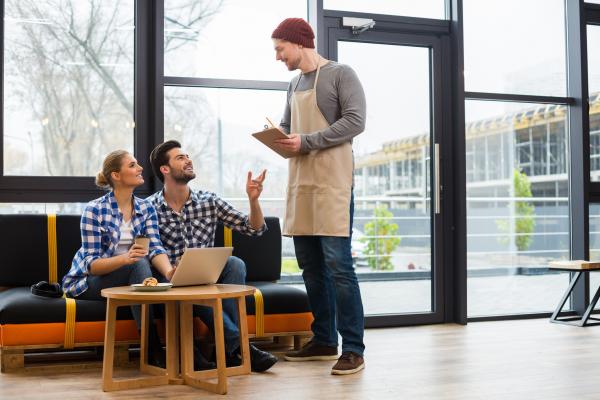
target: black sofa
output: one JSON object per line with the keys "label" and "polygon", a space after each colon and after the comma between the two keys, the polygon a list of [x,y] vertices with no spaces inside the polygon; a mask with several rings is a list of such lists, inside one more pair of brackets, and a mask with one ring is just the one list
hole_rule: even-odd
{"label": "black sofa", "polygon": [[[71,261],[81,242],[79,226],[80,215],[46,215],[40,214],[18,215],[0,215],[0,228],[3,238],[0,242],[0,252],[3,256],[0,262],[0,357],[2,372],[23,368],[24,364],[24,351],[36,349],[66,349],[103,345],[104,335],[105,303],[100,301],[37,297],[31,294],[28,287],[41,280],[59,282],[70,267]],[[219,226],[215,246],[234,245],[234,255],[244,260],[247,267],[247,283],[259,289],[255,295],[247,297],[248,331],[251,337],[293,336],[297,338],[309,335],[312,318],[306,293],[299,289],[278,283],[281,271],[281,232],[278,218],[266,217],[268,229],[262,237],[248,237]],[[136,326],[127,307],[120,307],[118,313],[116,340],[126,352],[128,345],[139,341]],[[202,332],[203,324],[197,319],[198,330]]]}

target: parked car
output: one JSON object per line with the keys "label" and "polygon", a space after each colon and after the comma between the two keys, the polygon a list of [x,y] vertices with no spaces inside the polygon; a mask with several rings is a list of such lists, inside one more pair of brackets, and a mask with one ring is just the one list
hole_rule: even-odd
{"label": "parked car", "polygon": [[[353,267],[368,267],[368,262],[365,254],[367,243],[361,240],[365,235],[360,230],[353,228],[351,248]],[[295,258],[295,253],[294,248],[293,239],[289,237],[282,237],[282,256],[285,258]]]}
{"label": "parked car", "polygon": [[368,267],[368,261],[365,252],[367,248],[367,244],[364,240],[365,235],[361,231],[354,227],[353,226],[352,232],[351,251],[352,255],[352,259],[354,268],[361,267]]}

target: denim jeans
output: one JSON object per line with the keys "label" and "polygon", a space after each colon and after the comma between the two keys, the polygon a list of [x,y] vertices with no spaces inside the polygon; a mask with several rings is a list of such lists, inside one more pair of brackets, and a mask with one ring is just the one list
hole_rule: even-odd
{"label": "denim jeans", "polygon": [[[145,257],[132,264],[122,266],[115,270],[105,275],[88,275],[87,279],[88,289],[77,297],[77,299],[90,300],[104,300],[100,293],[102,289],[120,286],[124,286],[138,283],[142,283],[144,279],[152,276],[151,266],[149,260]],[[141,307],[138,305],[131,307],[132,314],[136,322],[138,330],[141,328]],[[152,321],[152,307],[149,307],[149,311],[150,321]]]}
{"label": "denim jeans", "polygon": [[351,351],[362,356],[365,348],[363,340],[364,332],[364,314],[358,281],[353,266],[351,252],[351,238],[354,203],[352,195],[350,206],[350,237],[310,236],[293,236],[296,256],[301,269],[314,319],[311,328],[314,335],[313,341],[321,345],[337,347],[338,343],[337,329],[342,337],[342,352]]}
{"label": "denim jeans", "polygon": [[[232,299],[227,299],[222,301],[223,311],[223,323],[226,351],[230,353],[236,350],[239,346],[239,338],[238,315],[236,300]],[[217,282],[223,284],[245,284],[246,276],[246,267],[244,262],[239,258],[234,256],[230,256]],[[214,334],[214,322],[212,308],[207,306],[198,305],[194,305],[193,310],[193,315],[200,318]],[[155,277],[162,282],[167,282],[166,278],[154,269],[153,272]]]}

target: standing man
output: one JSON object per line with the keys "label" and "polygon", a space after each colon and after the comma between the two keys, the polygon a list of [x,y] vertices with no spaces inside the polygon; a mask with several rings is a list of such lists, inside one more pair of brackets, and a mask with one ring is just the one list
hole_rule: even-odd
{"label": "standing man", "polygon": [[[186,248],[213,247],[217,225],[219,221],[226,226],[246,235],[259,236],[267,229],[258,199],[261,193],[266,170],[253,180],[251,172],[248,172],[246,190],[250,205],[250,215],[245,215],[220,198],[214,193],[206,191],[193,191],[188,184],[196,175],[188,154],[182,151],[180,143],[173,139],[156,146],[151,153],[150,160],[154,173],[164,184],[163,189],[148,198],[155,208],[158,215],[160,238],[172,265],[177,265]],[[227,366],[235,366],[241,363],[237,308],[234,299],[223,300],[223,322],[224,328]],[[246,270],[244,261],[231,255],[217,283],[232,284],[245,284]],[[264,372],[277,362],[277,357],[250,344],[251,369],[255,372]],[[194,306],[194,315],[200,317],[213,333],[214,331],[212,312],[210,308],[203,306]],[[215,367],[201,358],[200,350],[195,349],[195,369],[209,369]]]}
{"label": "standing man", "polygon": [[[286,108],[280,126],[289,134],[289,138],[276,141],[281,148],[297,154],[290,158],[286,214],[283,231],[284,235],[293,237],[296,255],[302,273],[314,318],[312,329],[314,336],[301,350],[288,353],[284,357],[289,361],[330,360],[339,359],[332,369],[332,374],[341,375],[356,373],[364,368],[364,315],[360,291],[351,256],[351,239],[353,212],[353,165],[352,138],[365,130],[366,104],[363,88],[355,73],[349,66],[330,61],[319,55],[314,48],[314,34],[309,24],[301,18],[289,18],[281,22],[272,35],[277,60],[282,61],[290,71],[299,69],[301,73],[292,80],[288,88]],[[338,358],[338,330],[342,338],[342,355]]]}

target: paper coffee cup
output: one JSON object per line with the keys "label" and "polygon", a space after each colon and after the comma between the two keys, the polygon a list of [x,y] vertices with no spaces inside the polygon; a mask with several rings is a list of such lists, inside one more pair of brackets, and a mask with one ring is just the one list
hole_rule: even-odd
{"label": "paper coffee cup", "polygon": [[145,236],[136,236],[134,240],[134,243],[140,245],[144,248],[147,253],[149,249],[150,238],[149,238]]}

